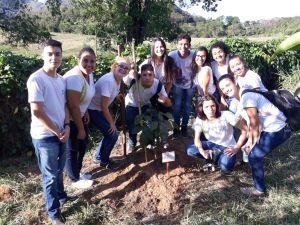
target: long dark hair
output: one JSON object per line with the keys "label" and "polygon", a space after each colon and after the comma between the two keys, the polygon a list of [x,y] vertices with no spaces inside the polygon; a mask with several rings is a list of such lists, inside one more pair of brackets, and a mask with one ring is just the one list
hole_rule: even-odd
{"label": "long dark hair", "polygon": [[216,118],[220,117],[221,115],[220,107],[218,102],[214,96],[209,94],[204,96],[200,99],[200,100],[197,105],[197,113],[199,118],[203,120],[207,120],[207,116],[205,114],[203,110],[203,105],[205,101],[209,101],[211,100],[215,103],[216,107]]}
{"label": "long dark hair", "polygon": [[198,52],[203,51],[205,52],[206,56],[206,60],[204,64],[204,65],[208,66],[210,62],[210,58],[207,48],[203,46],[200,46],[194,53],[191,65],[192,73],[192,80],[193,80],[198,72],[198,66],[195,61],[196,56]]}
{"label": "long dark hair", "polygon": [[168,56],[166,45],[165,41],[161,38],[159,37],[157,37],[152,40],[151,51],[151,57],[149,60],[153,61],[156,66],[157,58],[157,57],[154,52],[155,42],[161,42],[162,46],[164,47],[165,51],[161,58],[163,62],[164,66],[164,70],[165,74],[164,82],[167,83],[172,82],[172,76],[171,67],[170,65],[172,64],[171,57]]}

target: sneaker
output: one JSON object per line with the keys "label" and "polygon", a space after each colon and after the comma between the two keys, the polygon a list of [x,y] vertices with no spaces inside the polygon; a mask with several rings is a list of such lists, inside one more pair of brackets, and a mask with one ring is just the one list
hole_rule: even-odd
{"label": "sneaker", "polygon": [[88,173],[80,173],[80,179],[83,180],[92,180],[92,175]]}
{"label": "sneaker", "polygon": [[62,199],[59,199],[60,205],[61,206],[62,206],[67,202],[71,202],[76,200],[77,199],[79,198],[76,196],[68,196]]}
{"label": "sneaker", "polygon": [[243,187],[245,188],[241,188],[241,192],[244,194],[251,196],[261,196],[265,195],[265,192],[258,191],[253,187]]}
{"label": "sneaker", "polygon": [[72,182],[72,186],[75,188],[79,189],[83,189],[91,187],[93,185],[93,181],[91,180],[79,180],[75,182]]}
{"label": "sneaker", "polygon": [[135,150],[135,146],[134,146],[127,144],[126,149],[126,154],[130,154],[131,153]]}
{"label": "sneaker", "polygon": [[180,137],[180,131],[177,129],[173,129],[173,138],[177,138]]}
{"label": "sneaker", "polygon": [[187,126],[181,126],[181,135],[184,137],[188,137]]}
{"label": "sneaker", "polygon": [[93,158],[93,162],[94,164],[98,164],[102,161],[101,160]]}
{"label": "sneaker", "polygon": [[56,218],[55,219],[51,219],[51,221],[52,225],[64,225],[64,224],[60,219]]}
{"label": "sneaker", "polygon": [[118,164],[115,163],[110,161],[111,162],[105,163],[107,164],[103,163],[100,163],[100,167],[102,167],[106,169],[108,169],[114,171],[118,170],[119,168]]}

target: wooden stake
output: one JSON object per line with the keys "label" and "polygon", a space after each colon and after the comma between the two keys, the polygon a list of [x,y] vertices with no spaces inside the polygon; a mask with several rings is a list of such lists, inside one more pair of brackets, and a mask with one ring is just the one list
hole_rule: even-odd
{"label": "wooden stake", "polygon": [[166,164],[167,176],[169,176],[170,164],[170,162],[167,162]]}

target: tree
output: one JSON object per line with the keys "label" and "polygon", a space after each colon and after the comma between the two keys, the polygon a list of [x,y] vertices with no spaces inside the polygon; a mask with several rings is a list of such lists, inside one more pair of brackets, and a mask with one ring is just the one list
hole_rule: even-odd
{"label": "tree", "polygon": [[37,43],[45,39],[50,37],[50,33],[43,27],[39,25],[39,17],[31,15],[30,16],[28,7],[16,0],[14,1],[2,2],[0,5],[0,29],[4,37],[6,38],[7,42],[13,45],[21,44],[22,45],[27,45],[30,43]]}
{"label": "tree", "polygon": [[116,1],[108,0],[71,0],[75,7],[79,7],[87,15],[93,15],[96,25],[96,33],[103,45],[104,44],[109,44],[111,40],[121,43],[126,43],[132,41],[133,37],[136,41],[136,44],[142,43],[146,39],[155,36],[163,36],[167,39],[173,39],[180,30],[178,25],[171,18],[171,13],[174,7],[175,3],[181,6],[193,5],[202,3],[204,8],[208,10],[216,10],[218,0],[139,0],[114,0]]}

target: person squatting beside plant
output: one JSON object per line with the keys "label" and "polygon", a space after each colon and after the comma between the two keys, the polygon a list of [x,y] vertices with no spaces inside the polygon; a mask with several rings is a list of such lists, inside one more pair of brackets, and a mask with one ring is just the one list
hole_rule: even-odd
{"label": "person squatting beside plant", "polygon": [[129,74],[123,79],[125,84],[130,88],[128,93],[125,98],[125,104],[126,122],[129,133],[129,137],[127,149],[128,153],[133,151],[137,143],[137,135],[134,131],[135,118],[139,113],[139,107],[141,107],[141,111],[145,112],[151,103],[151,98],[156,95],[159,95],[158,101],[162,104],[167,107],[171,107],[172,104],[170,99],[169,99],[164,87],[158,79],[154,78],[154,67],[150,64],[144,64],[141,68],[140,78],[136,81],[133,74]]}
{"label": "person squatting beside plant", "polygon": [[112,115],[109,110],[109,106],[119,94],[122,78],[126,76],[129,72],[131,67],[131,63],[127,58],[117,57],[114,63],[111,68],[111,72],[104,75],[96,82],[95,87],[95,94],[89,107],[89,111],[91,122],[96,128],[100,130],[103,135],[103,139],[102,140],[97,148],[93,161],[96,163],[100,163],[100,166],[109,169],[114,170],[118,169],[118,165],[114,162],[109,159],[111,152],[118,138],[117,128],[113,119]]}
{"label": "person squatting beside plant", "polygon": [[[266,192],[266,188],[264,179],[263,158],[274,149],[290,137],[291,131],[285,122],[286,118],[280,110],[261,94],[252,92],[246,92],[239,98],[241,107],[245,110],[249,119],[249,132],[248,139],[244,149],[248,152],[249,164],[252,172],[254,187],[247,187],[241,189],[243,193],[251,195],[262,195]],[[220,88],[225,94],[230,96],[239,91],[238,88],[233,80],[225,76],[220,79],[219,84]]]}
{"label": "person squatting beside plant", "polygon": [[87,126],[89,122],[89,116],[87,109],[94,95],[95,91],[93,75],[96,65],[96,57],[92,48],[86,47],[79,52],[77,59],[78,65],[73,68],[62,77],[66,80],[67,92],[67,102],[70,112],[70,137],[67,143],[66,154],[66,171],[72,183],[72,186],[76,188],[85,188],[90,187],[93,183],[91,174],[84,174],[80,173],[83,159],[86,149],[88,138],[88,131]]}
{"label": "person squatting beside plant", "polygon": [[172,88],[173,111],[174,121],[177,126],[173,131],[173,136],[178,137],[180,133],[178,128],[181,128],[181,135],[184,137],[188,137],[187,128],[190,114],[192,99],[195,93],[194,82],[193,84],[192,75],[191,65],[193,58],[194,52],[188,49],[191,47],[191,36],[185,33],[183,33],[178,35],[177,40],[177,49],[169,53],[169,56],[172,57],[177,65],[178,69],[177,73],[173,77],[173,90]]}
{"label": "person squatting beside plant", "polygon": [[62,44],[55,40],[50,39],[43,43],[43,51],[42,55],[44,63],[42,68],[31,74],[27,82],[28,96],[28,100],[31,110],[31,127],[30,131],[39,167],[42,174],[42,184],[46,207],[50,219],[53,224],[63,224],[60,207],[69,198],[64,190],[63,177],[63,171],[66,159],[65,148],[65,144],[69,138],[70,130],[69,113],[66,104],[66,85],[65,81],[61,75],[57,74],[57,68],[61,65],[62,59]]}
{"label": "person squatting beside plant", "polygon": [[[246,140],[247,134],[247,127],[246,123],[238,118],[230,111],[220,111],[218,101],[211,95],[209,94],[203,97],[202,97],[197,106],[198,115],[193,125],[194,131],[195,129],[194,144],[188,145],[186,149],[187,155],[200,159],[209,159],[214,161],[220,168],[222,172],[230,172],[234,167],[237,153],[241,148]],[[240,129],[241,133],[237,142],[235,140],[233,134],[233,127]],[[206,139],[204,142],[200,140],[201,133],[203,133]]]}

